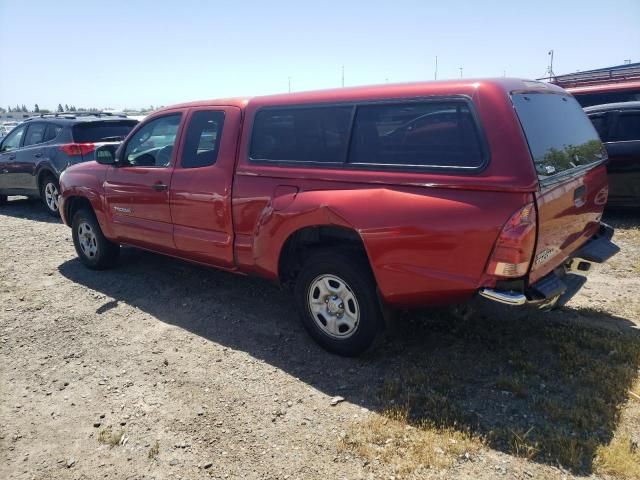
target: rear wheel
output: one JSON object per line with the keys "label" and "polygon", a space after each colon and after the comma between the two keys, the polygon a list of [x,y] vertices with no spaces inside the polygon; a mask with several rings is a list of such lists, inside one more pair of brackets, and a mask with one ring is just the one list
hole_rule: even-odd
{"label": "rear wheel", "polygon": [[58,182],[53,175],[48,174],[41,180],[40,189],[41,198],[49,214],[56,217],[59,217],[59,202],[60,188]]}
{"label": "rear wheel", "polygon": [[3,205],[7,203],[7,195],[0,195],[0,205]]}
{"label": "rear wheel", "polygon": [[303,324],[312,337],[327,350],[345,356],[356,356],[371,347],[384,325],[383,317],[376,290],[376,284],[367,262],[358,256],[342,250],[324,250],[312,254],[304,263],[295,283],[294,292],[297,307]]}
{"label": "rear wheel", "polygon": [[108,240],[103,234],[95,215],[90,211],[86,209],[81,209],[74,214],[72,222],[72,235],[75,248],[80,261],[89,268],[98,270],[110,268],[116,264],[121,246]]}

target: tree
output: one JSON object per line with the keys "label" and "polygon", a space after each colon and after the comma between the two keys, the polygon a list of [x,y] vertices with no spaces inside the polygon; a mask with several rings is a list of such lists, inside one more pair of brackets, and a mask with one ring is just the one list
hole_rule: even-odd
{"label": "tree", "polygon": [[27,107],[23,104],[22,103],[21,110],[23,112],[28,112],[28,111]]}
{"label": "tree", "polygon": [[11,106],[8,106],[8,112],[11,113],[12,111],[12,110]]}
{"label": "tree", "polygon": [[67,103],[66,105],[65,103],[64,109],[67,113],[69,111],[69,107]]}
{"label": "tree", "polygon": [[36,113],[40,113],[40,110],[38,105],[37,102],[34,106],[34,112]]}
{"label": "tree", "polygon": [[21,111],[21,106],[18,104],[16,104],[16,106],[14,110],[14,112],[21,112],[22,110]]}
{"label": "tree", "polygon": [[61,104],[59,104],[57,108],[57,112],[60,113],[64,111],[64,110]]}
{"label": "tree", "polygon": [[72,112],[76,112],[77,110],[75,106],[73,105],[71,106],[70,107],[70,111]]}

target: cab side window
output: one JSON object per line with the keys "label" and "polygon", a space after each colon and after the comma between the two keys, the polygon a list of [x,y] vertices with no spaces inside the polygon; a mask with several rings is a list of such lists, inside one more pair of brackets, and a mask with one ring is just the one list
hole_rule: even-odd
{"label": "cab side window", "polygon": [[132,137],[127,144],[124,155],[124,159],[127,164],[131,166],[152,167],[166,167],[170,164],[180,122],[181,118],[181,114],[171,114],[150,121],[140,128]]}
{"label": "cab side window", "polygon": [[187,130],[185,144],[181,164],[182,168],[195,168],[213,165],[216,162],[221,138],[224,119],[224,112],[218,111],[198,111],[193,113]]}
{"label": "cab side window", "polygon": [[44,136],[46,128],[46,124],[42,123],[32,123],[28,126],[23,146],[25,147],[41,143],[44,141]]}
{"label": "cab side window", "polygon": [[15,129],[10,133],[7,136],[2,143],[0,151],[10,151],[19,148],[22,138],[26,129],[26,126],[20,126]]}

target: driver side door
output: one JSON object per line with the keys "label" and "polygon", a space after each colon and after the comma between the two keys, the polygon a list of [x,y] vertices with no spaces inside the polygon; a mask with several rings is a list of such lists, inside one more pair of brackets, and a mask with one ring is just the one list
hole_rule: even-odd
{"label": "driver side door", "polygon": [[169,188],[173,171],[184,113],[180,108],[155,116],[142,123],[119,149],[117,165],[109,167],[105,178],[104,187],[105,200],[115,235],[119,242],[168,253],[175,249],[169,199]]}
{"label": "driver side door", "polygon": [[26,125],[22,125],[13,129],[3,140],[0,144],[0,194],[16,194],[14,184],[15,171],[17,152],[21,146],[23,141],[23,137],[26,130]]}

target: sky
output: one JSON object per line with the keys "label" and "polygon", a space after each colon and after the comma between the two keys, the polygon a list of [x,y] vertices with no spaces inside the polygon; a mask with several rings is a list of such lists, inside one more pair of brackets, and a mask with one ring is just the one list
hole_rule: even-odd
{"label": "sky", "polygon": [[506,76],[537,79],[547,73],[550,49],[554,50],[553,71],[559,74],[640,61],[640,0],[523,1],[336,0],[306,1],[86,0],[0,0],[0,106],[20,104],[55,109],[59,103],[79,106],[117,109],[167,105],[190,100],[270,94],[293,91],[340,87],[343,65],[345,86],[430,80],[434,79],[436,55],[438,59],[438,79]]}

